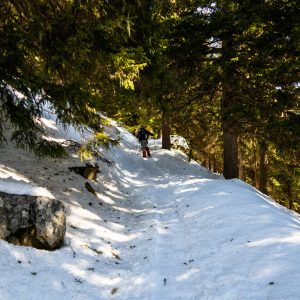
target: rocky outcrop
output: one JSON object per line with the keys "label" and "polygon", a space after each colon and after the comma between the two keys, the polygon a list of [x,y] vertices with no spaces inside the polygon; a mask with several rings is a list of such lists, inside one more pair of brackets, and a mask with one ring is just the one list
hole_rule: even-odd
{"label": "rocky outcrop", "polygon": [[11,194],[0,192],[0,239],[2,239],[15,244],[34,247],[40,249],[53,250],[59,248],[63,241],[66,230],[66,223],[65,210],[63,205],[60,201],[43,196],[35,196]]}

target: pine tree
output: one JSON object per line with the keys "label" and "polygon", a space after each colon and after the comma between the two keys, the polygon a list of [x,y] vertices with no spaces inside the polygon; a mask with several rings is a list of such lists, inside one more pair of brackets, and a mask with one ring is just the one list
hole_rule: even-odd
{"label": "pine tree", "polygon": [[[199,84],[195,84],[196,79],[192,83],[194,90],[198,85],[199,93],[198,101],[203,101],[208,94],[215,93],[209,98],[218,100],[218,93],[221,93],[221,105],[224,153],[224,178],[231,178],[238,177],[238,136],[249,129],[248,123],[253,124],[255,129],[260,122],[255,121],[257,116],[262,115],[256,111],[262,111],[269,105],[270,93],[275,95],[277,89],[281,84],[268,75],[274,72],[279,65],[288,67],[288,76],[292,77],[294,72],[291,67],[291,61],[295,62],[296,56],[291,56],[284,49],[290,49],[290,53],[295,53],[295,43],[290,41],[297,35],[295,15],[297,11],[294,0],[284,4],[284,8],[276,3],[263,3],[255,1],[236,2],[232,1],[217,1],[213,3],[194,1],[192,5],[186,5],[181,16],[181,21],[176,29],[178,36],[175,43],[177,65],[189,69],[195,69],[191,74],[199,79]],[[210,82],[210,88],[206,88],[205,82],[207,72],[205,70],[211,71]],[[286,64],[281,63],[288,57],[292,59]],[[262,85],[260,82],[262,77],[266,77]],[[274,112],[273,118],[277,118],[276,108]],[[287,17],[294,16],[288,23]],[[270,117],[264,121],[269,122]],[[285,29],[280,30],[281,26]]]}
{"label": "pine tree", "polygon": [[[46,2],[42,1],[5,1],[0,4],[0,36],[2,42],[0,46],[0,95],[1,119],[7,118],[15,129],[11,138],[16,141],[19,147],[28,148],[39,154],[54,155],[62,153],[63,148],[48,142],[42,138],[44,130],[36,120],[42,115],[44,105],[48,104],[55,112],[62,123],[78,126],[89,126],[97,130],[101,130],[101,122],[98,112],[111,104],[105,100],[121,86],[125,88],[133,88],[133,81],[138,76],[139,70],[145,66],[145,58],[141,50],[137,47],[131,47],[128,42],[131,26],[130,6],[122,1],[109,2],[97,0],[93,1],[58,1],[54,0]],[[0,136],[5,139],[0,126]]]}

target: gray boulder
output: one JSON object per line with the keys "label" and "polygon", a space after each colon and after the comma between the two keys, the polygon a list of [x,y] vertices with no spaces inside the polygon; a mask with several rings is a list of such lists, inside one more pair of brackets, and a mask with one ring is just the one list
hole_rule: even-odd
{"label": "gray boulder", "polygon": [[66,221],[64,205],[60,201],[43,196],[35,196],[11,194],[0,192],[0,239],[2,239],[15,244],[34,247],[39,249],[54,250],[60,247],[64,238],[66,230]]}

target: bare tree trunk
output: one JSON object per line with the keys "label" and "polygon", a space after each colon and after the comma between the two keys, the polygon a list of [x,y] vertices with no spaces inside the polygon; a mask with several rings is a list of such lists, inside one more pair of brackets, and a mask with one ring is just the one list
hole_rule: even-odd
{"label": "bare tree trunk", "polygon": [[257,158],[257,149],[256,145],[254,145],[251,150],[252,150],[252,154],[250,157],[250,167],[248,171],[248,176],[249,176],[251,180],[250,184],[255,187],[258,188],[257,182],[258,174],[258,170],[257,172],[258,167]]}
{"label": "bare tree trunk", "polygon": [[209,157],[205,156],[202,161],[201,165],[206,168],[208,168],[208,158]]}
{"label": "bare tree trunk", "polygon": [[237,138],[238,136],[236,131],[234,128],[230,128],[230,126],[224,126],[223,136],[224,142],[224,169],[223,174],[225,178],[225,179],[238,178],[239,173],[238,170],[238,147]]}
{"label": "bare tree trunk", "polygon": [[287,188],[286,186],[287,191],[287,195],[288,199],[289,209],[294,209],[293,197],[293,193],[292,184],[291,180],[287,180],[287,184],[286,182]]}
{"label": "bare tree trunk", "polygon": [[170,134],[170,130],[169,119],[166,111],[163,108],[162,113],[162,149],[166,149],[170,150],[171,148]]}
{"label": "bare tree trunk", "polygon": [[158,129],[157,135],[157,139],[160,139],[162,137],[162,133],[161,128],[159,131]]}
{"label": "bare tree trunk", "polygon": [[189,149],[188,156],[188,160],[190,163],[193,157],[193,151],[190,147]]}
{"label": "bare tree trunk", "polygon": [[213,172],[216,173],[218,172],[217,164],[217,160],[215,156],[213,156]]}
{"label": "bare tree trunk", "polygon": [[237,122],[236,118],[234,114],[237,103],[236,104],[237,99],[235,93],[235,70],[231,60],[232,51],[233,47],[232,37],[229,33],[222,42],[222,55],[223,59],[226,63],[223,68],[222,89],[223,89],[222,96],[222,120],[223,126],[224,158],[224,167],[223,174],[225,179],[238,178],[239,174],[238,163],[238,133]]}
{"label": "bare tree trunk", "polygon": [[208,157],[208,168],[211,172],[212,168],[212,162],[210,157]]}
{"label": "bare tree trunk", "polygon": [[240,161],[239,168],[239,178],[244,181],[246,181],[245,168],[245,166],[243,162],[244,161],[243,156],[244,158],[242,147],[239,147],[239,163]]}
{"label": "bare tree trunk", "polygon": [[266,142],[265,141],[261,141],[259,144],[259,173],[258,188],[262,193],[267,194],[267,190],[268,174],[268,165],[267,154],[268,146]]}

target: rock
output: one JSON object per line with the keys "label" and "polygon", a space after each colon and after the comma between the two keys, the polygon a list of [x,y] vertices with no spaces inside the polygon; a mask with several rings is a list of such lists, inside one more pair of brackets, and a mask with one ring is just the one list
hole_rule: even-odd
{"label": "rock", "polygon": [[93,165],[89,164],[86,164],[86,166],[82,166],[70,167],[69,168],[70,171],[74,171],[75,173],[80,175],[84,177],[85,179],[89,179],[95,181],[97,181],[97,173],[99,173],[99,167],[97,164]]}
{"label": "rock", "polygon": [[97,197],[97,193],[95,189],[93,188],[89,182],[86,182],[85,185],[86,189],[95,196]]}
{"label": "rock", "polygon": [[39,249],[54,250],[60,247],[64,238],[66,230],[66,221],[64,205],[60,201],[43,196],[35,196],[11,194],[0,192],[0,239],[2,239],[15,244],[26,246],[31,246]]}

